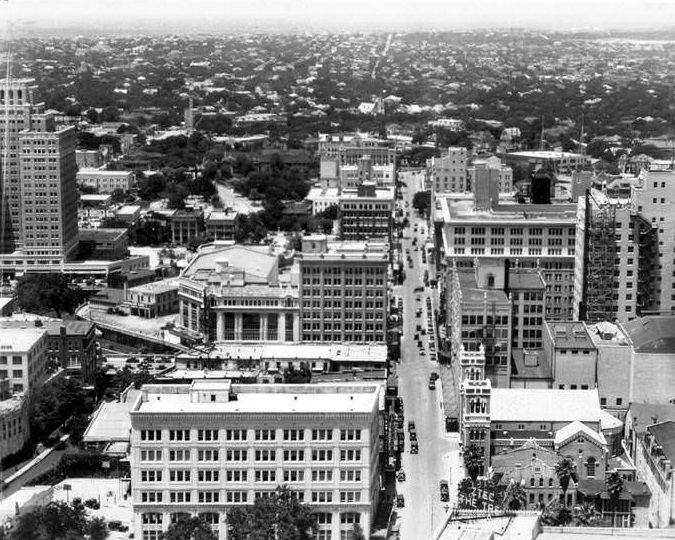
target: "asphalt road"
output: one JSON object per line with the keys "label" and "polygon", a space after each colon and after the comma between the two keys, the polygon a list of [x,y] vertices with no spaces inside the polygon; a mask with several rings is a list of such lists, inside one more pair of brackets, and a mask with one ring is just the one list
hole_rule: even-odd
{"label": "asphalt road", "polygon": [[[430,354],[428,346],[429,336],[420,336],[424,349],[419,348],[415,338],[417,324],[427,329],[427,306],[428,286],[422,293],[415,293],[414,289],[423,285],[423,276],[426,265],[422,264],[421,250],[415,250],[411,239],[417,235],[417,244],[423,246],[429,232],[427,222],[418,216],[412,205],[414,192],[422,189],[422,174],[404,173],[399,175],[409,188],[403,190],[404,201],[408,201],[409,206],[403,209],[410,212],[410,227],[404,232],[403,257],[406,262],[406,279],[403,286],[395,287],[394,293],[403,298],[403,333],[401,345],[401,364],[399,370],[399,393],[402,397],[404,405],[406,438],[402,464],[406,477],[406,481],[397,483],[397,491],[404,495],[405,507],[397,509],[401,522],[400,533],[403,540],[429,539],[445,520],[446,513],[455,497],[455,485],[459,476],[458,438],[445,433],[444,415],[442,407],[442,392],[438,380],[436,390],[430,390],[428,386],[431,372],[439,372],[438,365]],[[415,422],[419,451],[416,455],[410,453],[410,442],[407,424],[411,420]],[[439,484],[442,479],[450,482],[450,502],[441,502]],[[411,269],[407,262],[407,249],[414,261]],[[415,316],[418,308],[422,309],[421,317]],[[413,232],[415,223],[419,232]],[[420,355],[421,350],[425,350],[425,356]]]}

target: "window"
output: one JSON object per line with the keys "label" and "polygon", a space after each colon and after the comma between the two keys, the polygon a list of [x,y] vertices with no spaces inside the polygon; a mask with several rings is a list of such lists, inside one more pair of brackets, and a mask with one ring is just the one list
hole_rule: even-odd
{"label": "window", "polygon": [[169,450],[169,462],[185,462],[190,461],[190,450],[187,449],[183,450]]}
{"label": "window", "polygon": [[274,450],[257,449],[255,452],[255,461],[276,461],[276,451]]}
{"label": "window", "polygon": [[312,441],[332,441],[332,434],[333,434],[331,429],[312,429]]}
{"label": "window", "polygon": [[361,470],[357,469],[344,469],[340,471],[340,482],[361,482]]}
{"label": "window", "polygon": [[198,478],[199,482],[219,482],[219,470],[206,469],[204,470],[198,470]]}
{"label": "window", "polygon": [[169,495],[171,495],[169,499],[171,503],[189,503],[191,499],[191,491],[170,491]]}
{"label": "window", "polygon": [[203,450],[199,449],[198,452],[198,462],[213,461],[219,461],[219,451],[215,449]]}
{"label": "window", "polygon": [[340,429],[340,441],[361,441],[361,429]]}
{"label": "window", "polygon": [[312,491],[311,499],[312,503],[328,503],[332,502],[332,497],[333,493],[330,491]]}
{"label": "window", "polygon": [[361,491],[340,491],[340,503],[353,503],[361,501]]}
{"label": "window", "polygon": [[304,440],[304,430],[300,429],[284,429],[283,431],[284,441],[300,441]]}
{"label": "window", "polygon": [[587,476],[590,478],[595,476],[596,461],[594,457],[589,457],[586,464],[587,468]]}
{"label": "window", "polygon": [[204,430],[200,429],[198,432],[198,441],[218,441],[218,430]]}
{"label": "window", "polygon": [[263,469],[265,470],[255,470],[255,482],[276,482],[276,470],[269,470]]}
{"label": "window", "polygon": [[361,449],[350,449],[348,450],[340,450],[340,461],[361,461]]}
{"label": "window", "polygon": [[161,503],[162,501],[162,491],[141,491],[141,502],[146,503],[156,503],[154,502]]}
{"label": "window", "polygon": [[304,461],[304,450],[284,450],[283,457],[284,461]]}
{"label": "window", "polygon": [[140,462],[153,462],[162,460],[162,450],[141,450],[141,457]]}
{"label": "window", "polygon": [[332,450],[324,450],[326,449],[318,450],[316,449],[312,451],[312,461],[332,461]]}
{"label": "window", "polygon": [[616,398],[616,406],[621,406],[622,404],[622,398]]}
{"label": "window", "polygon": [[275,430],[269,429],[255,429],[255,441],[274,441],[276,437],[276,433]]}
{"label": "window", "polygon": [[283,474],[284,482],[304,482],[304,470],[284,470]]}
{"label": "window", "polygon": [[226,439],[229,441],[247,441],[247,431],[242,429],[227,429],[226,432]]}
{"label": "window", "polygon": [[312,482],[332,482],[333,477],[332,473],[334,472],[331,470],[320,469],[318,470],[312,470]]}
{"label": "window", "polygon": [[219,503],[219,491],[198,491],[198,503]]}
{"label": "window", "polygon": [[247,470],[238,470],[227,470],[226,474],[227,482],[247,482]]}
{"label": "window", "polygon": [[162,482],[162,470],[141,470],[141,482]]}
{"label": "window", "polygon": [[226,495],[226,499],[228,503],[247,503],[247,491],[227,491]]}
{"label": "window", "polygon": [[141,430],[141,441],[161,441],[161,430]]}
{"label": "window", "polygon": [[247,461],[247,450],[227,450],[226,457],[227,461]]}
{"label": "window", "polygon": [[190,430],[169,430],[169,441],[190,441]]}
{"label": "window", "polygon": [[191,478],[191,470],[169,470],[169,476],[170,482],[190,482]]}

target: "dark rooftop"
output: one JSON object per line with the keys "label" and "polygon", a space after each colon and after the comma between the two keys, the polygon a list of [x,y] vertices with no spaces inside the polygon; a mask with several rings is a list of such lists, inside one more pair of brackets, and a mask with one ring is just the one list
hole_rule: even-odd
{"label": "dark rooftop", "polygon": [[633,420],[633,429],[636,433],[640,434],[644,432],[648,426],[660,422],[675,421],[675,405],[671,404],[641,403],[631,403],[629,413]]}
{"label": "dark rooftop", "polygon": [[675,421],[671,421],[669,420],[655,425],[649,426],[646,431],[650,432],[658,443],[663,449],[664,456],[673,463],[675,460]]}
{"label": "dark rooftop", "polygon": [[545,357],[543,350],[527,350],[516,348],[512,350],[512,377],[515,379],[550,379],[552,376],[550,366],[548,361]]}
{"label": "dark rooftop", "polygon": [[624,324],[624,326],[634,346],[635,351],[641,353],[670,354],[675,354],[675,316],[654,316],[638,318]]}

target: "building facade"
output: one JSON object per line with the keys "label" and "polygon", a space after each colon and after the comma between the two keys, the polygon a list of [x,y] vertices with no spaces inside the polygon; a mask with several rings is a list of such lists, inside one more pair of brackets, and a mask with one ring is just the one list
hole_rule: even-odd
{"label": "building facade", "polygon": [[389,258],[388,245],[359,242],[330,243],[324,235],[303,237],[303,248],[300,257],[300,302],[302,322],[302,341],[361,342],[386,342],[387,330],[387,277]]}
{"label": "building facade", "polygon": [[373,183],[364,183],[354,190],[343,190],[339,202],[339,219],[341,239],[350,240],[383,239],[391,240],[394,206],[394,192],[393,188],[382,189],[376,188]]}
{"label": "building facade", "polygon": [[125,192],[129,191],[134,186],[134,173],[131,171],[114,171],[81,169],[77,173],[77,181],[79,186],[87,186],[96,189],[97,192],[103,194],[111,194],[117,190]]}
{"label": "building facade", "polygon": [[131,481],[135,531],[140,540],[158,540],[171,523],[186,515],[200,516],[211,524],[219,539],[227,539],[227,509],[252,503],[258,497],[266,497],[282,484],[291,488],[301,502],[309,504],[319,523],[318,539],[348,538],[357,523],[366,533],[370,531],[380,489],[379,452],[379,385],[231,385],[226,381],[201,381],[186,385],[144,386],[141,396],[131,412]]}

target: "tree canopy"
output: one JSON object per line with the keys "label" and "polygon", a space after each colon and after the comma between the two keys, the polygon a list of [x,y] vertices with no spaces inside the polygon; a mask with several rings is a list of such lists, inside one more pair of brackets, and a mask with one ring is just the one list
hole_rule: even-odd
{"label": "tree canopy", "polygon": [[197,517],[180,518],[176,523],[172,523],[163,535],[163,540],[217,540],[217,536],[205,521]]}
{"label": "tree canopy", "polygon": [[108,535],[108,529],[102,518],[88,518],[85,507],[80,499],[76,498],[70,504],[60,501],[53,501],[45,506],[38,506],[18,516],[9,535],[10,540],[83,540],[87,537],[91,540],[105,540]]}
{"label": "tree canopy", "polygon": [[316,521],[309,507],[299,502],[297,497],[293,491],[287,487],[281,485],[272,496],[256,499],[253,505],[229,508],[227,515],[227,521],[230,526],[228,537],[232,540],[266,540],[273,538],[280,540],[308,540],[312,539],[316,529]]}
{"label": "tree canopy", "polygon": [[83,293],[80,289],[71,286],[67,277],[59,273],[49,273],[47,274],[27,274],[19,279],[16,292],[18,305],[25,311],[40,314],[55,312],[57,317],[61,318],[62,312],[73,313],[75,309],[83,299]]}
{"label": "tree canopy", "polygon": [[412,205],[417,210],[423,215],[428,211],[431,205],[431,192],[427,190],[427,191],[418,192],[414,194]]}
{"label": "tree canopy", "polygon": [[472,444],[464,451],[464,465],[473,483],[475,483],[483,468],[484,458],[482,453],[478,447]]}

